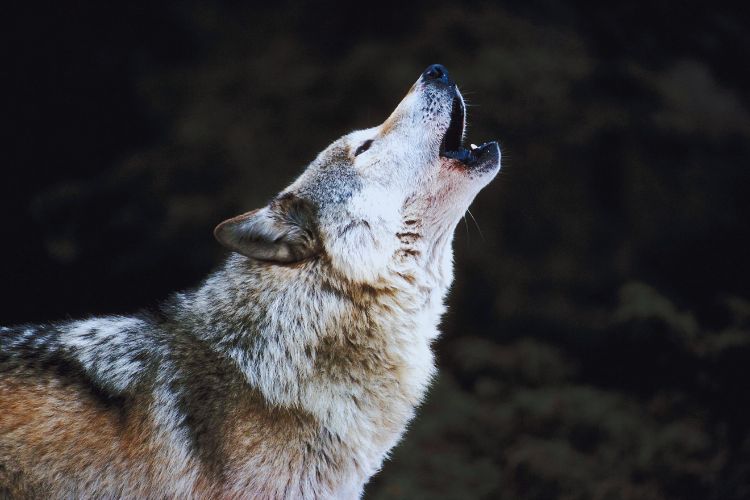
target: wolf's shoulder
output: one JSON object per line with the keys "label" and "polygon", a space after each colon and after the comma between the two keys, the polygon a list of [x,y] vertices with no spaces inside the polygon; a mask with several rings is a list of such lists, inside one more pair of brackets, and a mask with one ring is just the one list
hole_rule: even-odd
{"label": "wolf's shoulder", "polygon": [[27,324],[10,327],[0,327],[0,370],[7,371],[11,370],[32,373],[41,371],[87,379],[104,390],[117,394],[121,394],[131,389],[148,374],[150,368],[156,364],[163,352],[164,337],[161,326],[148,314],[133,316],[107,316],[49,324]]}

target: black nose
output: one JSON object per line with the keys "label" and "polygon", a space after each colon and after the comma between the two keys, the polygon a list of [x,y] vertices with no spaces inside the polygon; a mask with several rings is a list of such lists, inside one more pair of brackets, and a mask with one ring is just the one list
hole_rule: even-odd
{"label": "black nose", "polygon": [[422,77],[424,81],[440,81],[446,84],[452,84],[447,68],[440,64],[434,64],[430,66],[423,72]]}

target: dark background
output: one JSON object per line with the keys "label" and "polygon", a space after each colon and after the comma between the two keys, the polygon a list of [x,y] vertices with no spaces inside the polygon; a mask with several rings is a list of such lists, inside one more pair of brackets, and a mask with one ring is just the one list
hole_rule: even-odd
{"label": "dark background", "polygon": [[748,215],[750,211],[750,35],[747,12],[674,1],[575,3],[528,0],[502,3],[341,3],[154,2],[150,5],[88,1],[24,7],[5,15],[5,144],[0,194],[2,325],[127,312],[157,303],[174,290],[195,285],[226,255],[210,235],[216,222],[261,205],[293,179],[321,148],[348,130],[380,124],[427,65],[439,61],[450,69],[471,104],[469,139],[478,142],[497,137],[504,146],[504,169],[479,196],[471,208],[482,234],[470,220],[456,232],[456,280],[437,350],[441,371],[427,401],[399,447],[367,489],[366,498],[483,498],[570,499],[665,498],[750,499],[750,273]]}

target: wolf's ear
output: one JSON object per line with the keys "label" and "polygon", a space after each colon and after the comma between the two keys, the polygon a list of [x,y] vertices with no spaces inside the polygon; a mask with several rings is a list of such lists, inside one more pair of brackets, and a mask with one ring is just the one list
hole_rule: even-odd
{"label": "wolf's ear", "polygon": [[315,209],[310,203],[291,194],[286,194],[274,200],[268,206],[238,216],[223,222],[215,228],[214,235],[223,246],[253,259],[281,263],[290,263],[300,261],[320,253],[320,244],[317,229]]}

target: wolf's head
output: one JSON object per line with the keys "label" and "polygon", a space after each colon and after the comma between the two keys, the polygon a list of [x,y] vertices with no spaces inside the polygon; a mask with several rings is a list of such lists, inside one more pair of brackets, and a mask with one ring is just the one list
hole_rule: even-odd
{"label": "wolf's head", "polygon": [[450,244],[454,229],[475,196],[499,172],[501,154],[497,141],[467,148],[463,146],[466,119],[465,104],[457,87],[442,65],[432,65],[425,70],[387,120],[382,125],[344,135],[321,152],[298,179],[264,207],[223,222],[214,230],[218,241],[230,249],[253,259],[270,263],[288,264],[322,257],[344,276],[354,281],[374,283],[387,275],[411,269],[434,269],[450,260]]}

